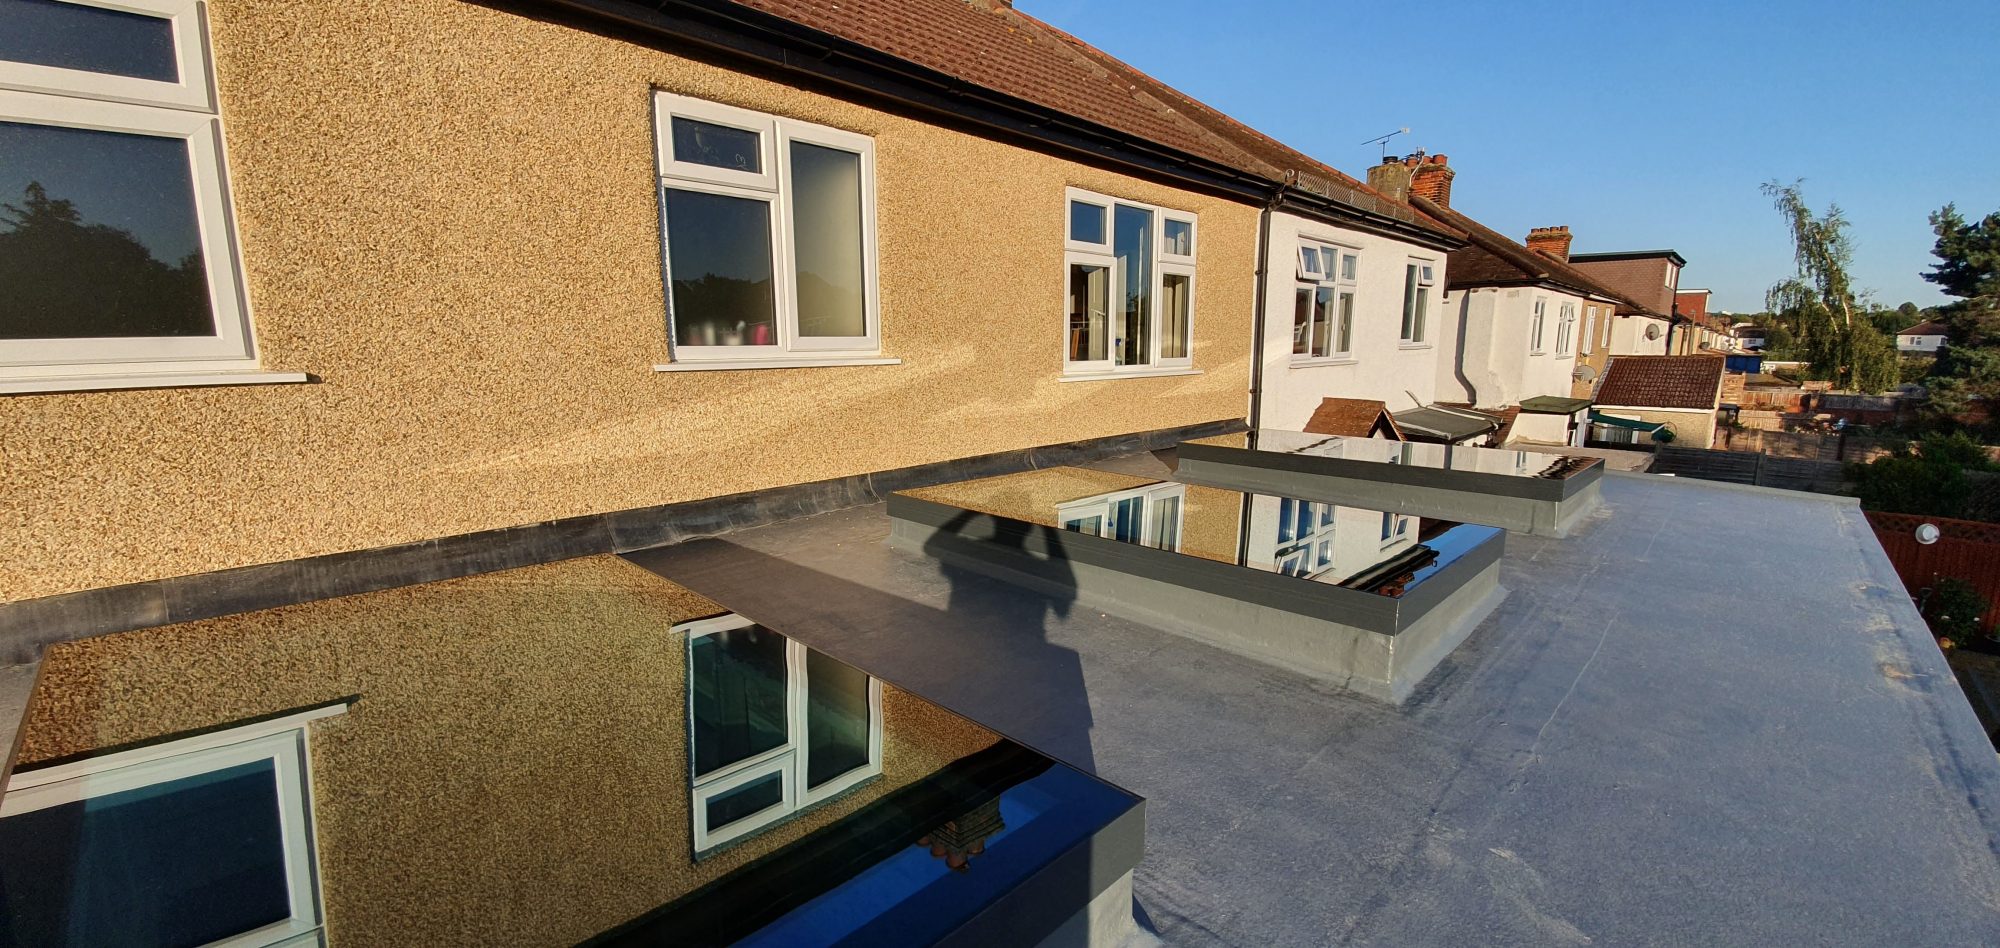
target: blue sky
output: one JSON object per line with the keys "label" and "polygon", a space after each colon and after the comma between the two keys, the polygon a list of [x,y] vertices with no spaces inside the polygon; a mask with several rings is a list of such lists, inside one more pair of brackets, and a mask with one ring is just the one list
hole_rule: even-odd
{"label": "blue sky", "polygon": [[1457,170],[1453,206],[1518,239],[1532,226],[1567,224],[1576,235],[1575,252],[1673,247],[1689,261],[1681,285],[1715,290],[1714,307],[1736,311],[1761,309],[1763,289],[1791,271],[1791,251],[1783,222],[1756,188],[1766,180],[1803,178],[1810,205],[1840,204],[1853,224],[1856,281],[1885,305],[1944,301],[1919,275],[1932,261],[1927,213],[1952,200],[1969,216],[2000,210],[2000,78],[1992,53],[2000,12],[1991,2],[1685,2],[1674,4],[1512,2],[1312,3],[1295,0],[1017,0],[1015,4],[1356,178],[1381,156],[1369,139],[1407,125],[1390,150],[1446,153]]}

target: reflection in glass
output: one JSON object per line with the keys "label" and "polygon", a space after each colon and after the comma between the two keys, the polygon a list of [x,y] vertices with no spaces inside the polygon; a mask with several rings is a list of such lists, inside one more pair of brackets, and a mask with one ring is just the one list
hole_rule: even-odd
{"label": "reflection in glass", "polygon": [[671,118],[673,160],[756,174],[762,174],[760,136],[758,132],[721,125],[678,116]]}
{"label": "reflection in glass", "polygon": [[776,346],[769,202],[672,188],[666,192],[669,270],[672,289],[672,309],[676,342],[683,346]]}
{"label": "reflection in glass", "polygon": [[1121,334],[1113,354],[1116,365],[1150,364],[1151,360],[1150,322],[1152,309],[1153,275],[1153,214],[1149,211],[1124,205],[1115,205],[1113,251],[1119,260],[1123,279],[1119,329]]}
{"label": "reflection in glass", "polygon": [[869,763],[870,743],[869,677],[859,670],[814,651],[807,651],[807,746],[806,787],[811,790]]}
{"label": "reflection in glass", "polygon": [[1296,292],[1295,299],[1294,344],[1293,355],[1311,355],[1310,340],[1314,291],[1308,287],[1299,287]]}
{"label": "reflection in glass", "polygon": [[796,141],[790,145],[793,228],[800,336],[809,337],[858,337],[866,335],[864,281],[861,158],[858,154]]}
{"label": "reflection in glass", "polygon": [[1192,277],[1184,274],[1164,274],[1162,280],[1162,326],[1161,355],[1163,359],[1188,358],[1191,303],[1190,293]]}
{"label": "reflection in glass", "polygon": [[197,945],[225,939],[292,916],[274,761],[262,760],[161,783],[22,813],[0,820],[0,886],[6,943],[24,945]]}
{"label": "reflection in glass", "polygon": [[1354,281],[1357,276],[1358,258],[1356,254],[1344,253],[1340,256],[1341,261],[1339,278],[1344,281]]}
{"label": "reflection in glass", "polygon": [[1329,342],[1332,321],[1333,289],[1322,286],[1315,289],[1313,320],[1311,339],[1311,355],[1322,356],[1330,353]]}
{"label": "reflection in glass", "polygon": [[742,785],[709,798],[706,804],[707,825],[714,831],[782,803],[783,797],[782,773],[774,773],[754,779]]}
{"label": "reflection in glass", "polygon": [[1070,204],[1070,240],[1078,242],[1100,244],[1105,243],[1105,209],[1100,206],[1072,200]]}
{"label": "reflection in glass", "polygon": [[180,80],[171,22],[165,18],[53,0],[0,0],[0,60],[165,82]]}
{"label": "reflection in glass", "polygon": [[0,339],[90,338],[213,335],[216,330],[210,306],[188,147],[184,139],[0,121],[0,289]]}
{"label": "reflection in glass", "polygon": [[1169,255],[1182,256],[1191,256],[1193,252],[1193,225],[1188,222],[1168,219],[1163,222],[1163,241],[1162,252]]}
{"label": "reflection in glass", "polygon": [[1355,295],[1352,291],[1343,291],[1339,293],[1338,314],[1337,344],[1334,351],[1341,353],[1351,353]]}
{"label": "reflection in glass", "polygon": [[784,745],[788,741],[786,643],[783,638],[757,625],[717,632],[690,641],[689,671],[691,696],[694,774],[699,777]]}
{"label": "reflection in glass", "polygon": [[1507,476],[1562,480],[1602,466],[1596,458],[1466,446],[1345,437],[1272,429],[1261,429],[1250,433],[1205,439],[1198,442],[1257,451],[1379,463],[1399,463],[1431,468]]}
{"label": "reflection in glass", "polygon": [[1068,357],[1070,361],[1102,361],[1108,358],[1110,268],[1085,264],[1071,264],[1070,271],[1068,309]]}

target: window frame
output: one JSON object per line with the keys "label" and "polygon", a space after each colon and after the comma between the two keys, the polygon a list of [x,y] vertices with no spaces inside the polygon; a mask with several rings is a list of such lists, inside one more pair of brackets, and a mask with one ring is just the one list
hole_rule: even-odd
{"label": "window frame", "polygon": [[[1172,551],[1179,552],[1184,532],[1187,505],[1185,484],[1163,483],[1099,494],[1058,503],[1056,507],[1056,519],[1060,529],[1115,540],[1109,533],[1111,524],[1110,511],[1114,504],[1133,499],[1141,501],[1138,545],[1156,549],[1167,549],[1150,541],[1162,535],[1159,528],[1163,525],[1159,511],[1163,501],[1170,498],[1176,501],[1173,508]],[[1082,522],[1092,517],[1099,518],[1096,530],[1087,530],[1070,526],[1070,522]]]}
{"label": "window frame", "polygon": [[1406,261],[1402,319],[1399,329],[1399,344],[1404,347],[1422,347],[1432,345],[1427,336],[1428,321],[1432,292],[1436,286],[1436,260],[1409,256]]}
{"label": "window frame", "polygon": [[[1344,312],[1342,300],[1358,301],[1358,276],[1362,252],[1360,248],[1308,233],[1301,233],[1295,257],[1298,275],[1294,284],[1294,301],[1299,291],[1313,292],[1313,309],[1317,311],[1317,291],[1324,288],[1332,294],[1326,318],[1329,322],[1327,352],[1312,353],[1313,326],[1319,318],[1315,311],[1306,327],[1307,353],[1297,353],[1296,309],[1294,308],[1294,337],[1289,363],[1295,366],[1331,365],[1354,363],[1353,346],[1352,303]],[[1310,251],[1321,261],[1316,270],[1306,267],[1306,255]],[[1353,277],[1347,277],[1347,261],[1353,261]]]}
{"label": "window frame", "polygon": [[[661,246],[661,269],[666,339],[672,365],[691,366],[707,363],[744,363],[855,359],[880,355],[881,343],[876,168],[873,138],[859,133],[659,90],[653,96],[656,180]],[[678,320],[673,301],[672,255],[667,207],[669,189],[758,201],[765,204],[771,254],[774,344],[768,345],[684,345],[678,341]],[[864,335],[849,337],[811,337],[801,335],[791,159],[794,142],[855,154],[859,158]],[[673,157],[672,120],[677,117],[758,133],[761,171],[754,173],[677,160]]]}
{"label": "window frame", "polygon": [[1586,313],[1586,319],[1579,349],[1580,355],[1587,356],[1593,354],[1595,346],[1595,336],[1597,332],[1599,306],[1587,303],[1585,307]]}
{"label": "window frame", "polygon": [[137,105],[145,105],[212,113],[215,109],[202,0],[56,0],[61,3],[141,15],[166,20],[173,39],[178,82],[170,82],[13,61],[0,60],[0,88]]}
{"label": "window frame", "polygon": [[[1063,206],[1063,259],[1060,328],[1061,374],[1064,379],[1179,374],[1193,371],[1200,280],[1195,269],[1202,239],[1198,214],[1069,186],[1065,188]],[[1072,269],[1076,264],[1108,267],[1110,297],[1124,284],[1124,268],[1115,251],[1117,207],[1122,206],[1152,214],[1153,224],[1148,362],[1116,365],[1118,341],[1114,336],[1106,339],[1106,358],[1099,360],[1074,360],[1070,356],[1068,297]],[[1186,356],[1164,358],[1164,282],[1169,274],[1188,278],[1188,310],[1186,322]],[[1074,202],[1094,206],[1104,211],[1104,241],[1098,242],[1077,241],[1071,235],[1071,206]],[[1165,253],[1165,223],[1171,220],[1190,227],[1190,255]],[[1107,298],[1107,334],[1115,333],[1120,314]]]}
{"label": "window frame", "polygon": [[[709,635],[760,625],[743,615],[732,613],[675,624],[672,632],[680,637],[684,671],[687,770],[693,850],[697,857],[795,816],[883,773],[882,682],[868,674],[869,761],[814,787],[808,785],[807,700],[810,684],[805,645],[764,627],[785,642],[787,740],[782,745],[722,767],[705,777],[695,775],[694,689],[692,656],[695,641]],[[781,775],[781,801],[715,829],[707,824],[707,804],[713,798],[777,772]]]}
{"label": "window frame", "polygon": [[1557,329],[1554,354],[1559,357],[1570,356],[1576,318],[1574,303],[1566,300],[1558,305]]}
{"label": "window frame", "polygon": [[346,712],[344,701],[268,720],[43,768],[17,771],[8,778],[4,797],[0,797],[0,819],[125,791],[158,785],[267,759],[273,761],[288,896],[292,911],[291,917],[210,943],[204,948],[241,948],[319,943],[325,921],[312,800],[312,774],[308,726],[311,721]]}
{"label": "window frame", "polygon": [[1534,356],[1546,354],[1546,308],[1548,300],[1547,296],[1534,296],[1531,302],[1531,308],[1529,340],[1529,355]]}

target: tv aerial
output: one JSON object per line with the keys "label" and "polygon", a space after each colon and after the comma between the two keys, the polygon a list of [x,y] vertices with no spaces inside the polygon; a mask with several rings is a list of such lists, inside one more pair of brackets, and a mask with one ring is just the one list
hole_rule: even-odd
{"label": "tv aerial", "polygon": [[1386,159],[1388,142],[1396,136],[1409,133],[1410,129],[1406,126],[1378,137],[1367,140],[1360,144],[1377,144],[1381,147],[1382,157]]}

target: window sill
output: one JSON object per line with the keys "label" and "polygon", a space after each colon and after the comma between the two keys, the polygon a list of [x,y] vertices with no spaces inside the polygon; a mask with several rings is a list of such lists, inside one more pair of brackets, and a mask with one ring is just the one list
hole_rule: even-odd
{"label": "window sill", "polygon": [[1426,342],[1415,342],[1403,341],[1398,343],[1398,348],[1402,350],[1413,350],[1430,349],[1434,347],[1434,344]]}
{"label": "window sill", "polygon": [[690,360],[654,365],[653,370],[657,372],[720,371],[845,366],[895,365],[903,363],[900,358],[864,357],[858,358],[841,357],[833,358],[793,357],[789,358],[738,360]]}
{"label": "window sill", "polygon": [[1531,357],[1539,357],[1548,355],[1548,351],[1531,351],[1528,355]]}
{"label": "window sill", "polygon": [[1064,374],[1056,380],[1062,382],[1080,382],[1122,379],[1177,376],[1202,375],[1204,370],[1189,368],[1156,368],[1152,369],[1104,372],[1085,374]]}
{"label": "window sill", "polygon": [[1358,364],[1359,360],[1352,357],[1323,357],[1321,358],[1299,359],[1295,358],[1289,363],[1290,367],[1299,369],[1334,366],[1342,366]]}
{"label": "window sill", "polygon": [[309,383],[315,380],[309,374],[296,372],[225,371],[216,372],[59,376],[32,378],[0,379],[0,395],[75,392],[133,389],[182,388]]}

